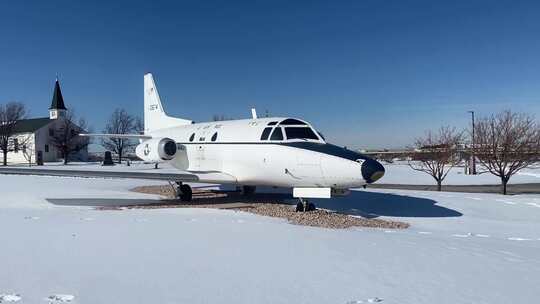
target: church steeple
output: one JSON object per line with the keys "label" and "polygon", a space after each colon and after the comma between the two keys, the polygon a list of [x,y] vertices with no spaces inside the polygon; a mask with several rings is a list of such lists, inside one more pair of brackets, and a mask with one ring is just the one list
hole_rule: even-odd
{"label": "church steeple", "polygon": [[49,109],[50,119],[56,119],[64,116],[65,112],[67,109],[64,104],[64,102],[59,83],[58,78],[56,78],[55,86],[52,100],[51,105]]}

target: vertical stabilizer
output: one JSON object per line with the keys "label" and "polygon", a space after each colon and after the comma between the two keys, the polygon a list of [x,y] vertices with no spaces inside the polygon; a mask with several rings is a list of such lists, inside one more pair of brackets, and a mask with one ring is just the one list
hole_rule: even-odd
{"label": "vertical stabilizer", "polygon": [[144,74],[144,130],[145,134],[156,130],[191,124],[193,121],[177,118],[167,116],[163,108],[153,77],[151,73]]}

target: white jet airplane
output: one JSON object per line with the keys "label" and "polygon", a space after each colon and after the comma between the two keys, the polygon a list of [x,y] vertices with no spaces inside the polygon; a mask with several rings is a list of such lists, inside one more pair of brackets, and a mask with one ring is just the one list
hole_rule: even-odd
{"label": "white jet airplane", "polygon": [[[170,117],[164,111],[152,74],[148,73],[144,77],[144,134],[80,134],[84,136],[94,136],[139,139],[140,143],[136,148],[136,155],[144,161],[157,163],[166,162],[181,171],[177,174],[131,172],[52,170],[46,169],[36,170],[16,169],[0,170],[1,173],[28,174],[68,176],[106,177],[157,179],[172,181],[178,185],[177,194],[182,201],[190,201],[192,197],[192,189],[186,182],[193,182],[241,185],[245,194],[253,193],[256,186],[268,186],[292,188],[294,197],[300,198],[302,205],[309,206],[303,199],[310,198],[329,198],[334,195],[347,195],[349,189],[364,186],[381,178],[385,171],[380,163],[359,153],[327,143],[322,135],[307,122],[299,119],[287,117],[257,118],[256,113],[253,109],[251,119],[195,123],[190,120]],[[309,209],[315,207],[311,203]]]}

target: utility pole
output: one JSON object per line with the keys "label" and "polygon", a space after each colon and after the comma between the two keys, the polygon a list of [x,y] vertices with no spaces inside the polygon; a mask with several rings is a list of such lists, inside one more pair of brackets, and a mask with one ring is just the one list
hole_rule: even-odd
{"label": "utility pole", "polygon": [[468,111],[468,113],[471,113],[472,123],[472,144],[471,149],[472,165],[471,175],[476,175],[476,168],[475,149],[475,115],[474,111]]}

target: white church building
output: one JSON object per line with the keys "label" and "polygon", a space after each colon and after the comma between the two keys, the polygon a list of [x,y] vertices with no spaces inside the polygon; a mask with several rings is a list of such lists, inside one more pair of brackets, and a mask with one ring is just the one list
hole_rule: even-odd
{"label": "white church building", "polygon": [[[57,131],[65,122],[67,109],[65,106],[58,79],[56,81],[52,101],[49,110],[49,117],[25,119],[17,121],[14,128],[14,135],[11,140],[13,140],[12,145],[13,151],[8,152],[8,164],[26,163],[55,162],[63,160],[63,155],[54,145],[52,139]],[[88,152],[86,147],[77,153],[70,156],[70,160],[75,160],[86,161],[88,157]]]}

